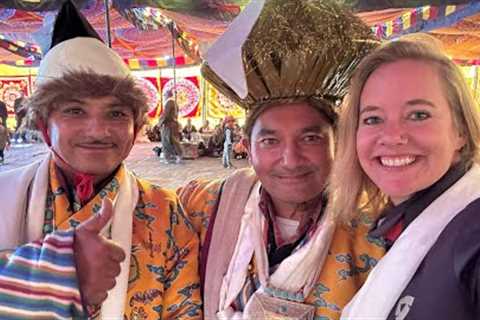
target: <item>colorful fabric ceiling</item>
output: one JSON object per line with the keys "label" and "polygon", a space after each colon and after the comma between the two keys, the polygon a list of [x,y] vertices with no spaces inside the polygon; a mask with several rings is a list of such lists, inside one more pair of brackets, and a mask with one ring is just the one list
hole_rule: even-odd
{"label": "colorful fabric ceiling", "polygon": [[415,32],[428,32],[438,38],[443,42],[448,54],[460,63],[465,64],[479,64],[480,54],[480,1],[471,1],[470,3],[459,5],[426,6],[410,9],[391,9],[357,14],[368,24],[371,25],[374,32],[380,39],[389,39],[397,37],[403,34]]}
{"label": "colorful fabric ceiling", "polygon": [[[111,0],[112,5],[110,11],[112,43],[114,49],[125,59],[134,59],[129,64],[143,68],[169,66],[179,59],[172,59],[172,33],[175,40],[175,54],[184,64],[197,63],[202,52],[225,31],[231,20],[248,4],[248,0]],[[463,64],[480,64],[480,1],[452,0],[448,1],[396,0],[382,1],[360,0],[340,0],[364,12],[357,13],[372,29],[379,37],[385,39],[398,36],[403,33],[427,31],[443,41],[449,54]],[[37,64],[40,56],[40,50],[36,44],[36,35],[42,28],[44,22],[53,19],[55,11],[38,11],[42,9],[53,9],[63,0],[36,1],[30,0],[0,0],[0,63],[29,66]],[[104,0],[75,0],[91,23],[101,35],[106,35]],[[396,7],[391,9],[367,11],[386,7]],[[411,7],[407,9],[397,8],[402,5]]]}
{"label": "colorful fabric ceiling", "polygon": [[[113,48],[124,58],[153,59],[172,55],[172,30],[176,40],[175,56],[184,56],[187,50],[194,57],[201,48],[205,47],[214,40],[225,30],[229,23],[241,10],[249,2],[244,0],[181,0],[171,1],[159,0],[139,1],[157,6],[154,8],[142,8],[122,9],[134,6],[138,1],[132,0],[113,0],[110,12],[112,43]],[[21,43],[31,47],[36,42],[35,35],[42,27],[44,20],[54,19],[55,11],[27,11],[8,7],[19,7],[20,0],[1,0],[0,8],[0,22],[0,41],[0,62],[15,61],[20,59],[27,60],[34,60],[37,56],[31,52],[23,49]],[[89,21],[101,35],[105,37],[106,31],[104,0],[80,0],[76,1]],[[173,29],[163,24],[161,20],[173,21]],[[51,9],[60,0],[48,1]],[[31,5],[28,10],[37,10],[41,5],[35,7]],[[38,47],[34,47],[34,51],[38,51]]]}

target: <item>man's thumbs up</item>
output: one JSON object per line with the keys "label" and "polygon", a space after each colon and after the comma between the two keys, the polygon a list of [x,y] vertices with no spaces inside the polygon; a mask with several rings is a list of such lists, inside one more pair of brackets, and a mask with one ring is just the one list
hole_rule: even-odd
{"label": "man's thumbs up", "polygon": [[97,305],[103,302],[108,296],[107,292],[115,286],[115,279],[121,272],[120,264],[125,258],[125,254],[122,248],[100,235],[101,231],[106,227],[113,216],[113,208],[111,200],[105,198],[102,203],[102,207],[99,215],[93,216],[78,226],[75,231],[75,239],[74,246],[75,258],[80,289],[82,296],[83,303],[90,306]]}
{"label": "man's thumbs up", "polygon": [[91,217],[86,221],[81,224],[76,230],[80,229],[97,234],[99,234],[108,223],[113,216],[113,206],[111,200],[105,197],[102,202],[102,206],[100,214]]}

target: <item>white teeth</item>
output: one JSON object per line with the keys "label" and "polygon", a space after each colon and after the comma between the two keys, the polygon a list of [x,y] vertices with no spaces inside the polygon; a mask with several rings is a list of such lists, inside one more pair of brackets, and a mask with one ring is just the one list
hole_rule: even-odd
{"label": "white teeth", "polygon": [[398,157],[394,158],[390,157],[380,157],[380,162],[381,160],[382,165],[389,167],[397,167],[406,166],[414,162],[415,161],[415,157],[411,156],[407,156],[405,157]]}

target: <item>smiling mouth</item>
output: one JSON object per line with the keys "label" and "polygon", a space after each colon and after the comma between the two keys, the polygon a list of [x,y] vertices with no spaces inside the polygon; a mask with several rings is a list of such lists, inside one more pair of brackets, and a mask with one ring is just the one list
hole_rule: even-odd
{"label": "smiling mouth", "polygon": [[276,176],[280,179],[287,180],[297,180],[306,178],[310,173],[311,172],[307,172],[305,173],[293,175],[280,175]]}
{"label": "smiling mouth", "polygon": [[100,144],[96,143],[98,144],[79,144],[76,146],[85,149],[103,150],[107,149],[111,149],[115,147],[115,145],[113,144]]}
{"label": "smiling mouth", "polygon": [[400,167],[404,167],[413,164],[417,159],[417,157],[413,156],[390,157],[382,156],[378,157],[380,164],[383,166],[391,168]]}

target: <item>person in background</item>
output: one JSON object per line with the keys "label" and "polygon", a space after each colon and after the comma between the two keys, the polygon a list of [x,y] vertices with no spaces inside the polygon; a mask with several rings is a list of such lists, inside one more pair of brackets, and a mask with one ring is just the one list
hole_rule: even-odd
{"label": "person in background", "polygon": [[224,120],[224,131],[223,129],[224,137],[223,152],[222,159],[222,163],[224,167],[229,169],[234,168],[233,164],[231,162],[233,145],[234,139],[235,119],[231,116],[226,116]]}
{"label": "person in background", "polygon": [[0,117],[4,126],[7,127],[7,123],[8,113],[7,107],[5,103],[6,102],[4,102],[0,100]]}
{"label": "person in background", "polygon": [[198,238],[174,193],[135,176],[123,163],[133,146],[137,135],[144,124],[147,110],[147,98],[120,56],[104,44],[99,36],[71,1],[65,1],[55,21],[51,47],[41,61],[36,82],[36,89],[26,102],[28,126],[41,132],[48,151],[41,160],[17,169],[0,173],[0,212],[3,220],[0,226],[0,319],[122,319],[126,320],[187,319],[203,319],[198,270]]}
{"label": "person in background", "polygon": [[5,155],[4,156],[4,151],[10,144],[9,133],[7,128],[3,125],[3,121],[1,117],[0,119],[0,164],[3,164]]}
{"label": "person in background", "polygon": [[163,112],[160,117],[158,123],[159,128],[160,126],[160,131],[162,147],[161,150],[164,156],[164,162],[168,164],[174,163],[181,164],[182,156],[182,150],[180,142],[180,138],[181,134],[180,127],[179,123],[177,119],[177,108],[175,102],[172,97],[166,101]]}
{"label": "person in background", "polygon": [[480,319],[480,116],[478,107],[460,69],[443,51],[437,39],[425,34],[416,34],[388,42],[365,58],[357,69],[351,85],[350,98],[341,116],[338,132],[338,154],[333,166],[331,192],[337,195],[332,203],[332,213],[348,219],[355,207],[361,206],[366,210],[381,213],[370,233],[370,239],[382,239],[386,241],[388,251],[370,274],[365,284],[342,313],[342,319],[376,319],[399,320],[429,319],[444,320],[456,319],[469,320]]}
{"label": "person in background", "polygon": [[203,134],[207,134],[212,132],[212,128],[211,130],[208,119],[206,119],[203,123],[202,127],[199,130],[200,133]]}
{"label": "person in background", "polygon": [[191,140],[191,135],[193,132],[197,132],[197,131],[196,127],[192,124],[192,122],[190,118],[188,118],[187,121],[187,123],[182,130],[183,136],[183,138],[189,141]]}
{"label": "person in background", "polygon": [[17,142],[20,138],[22,142],[26,142],[26,132],[22,125],[23,120],[26,114],[26,110],[23,106],[23,102],[25,101],[25,97],[23,91],[20,96],[14,101],[14,110],[16,123],[14,140]]}

